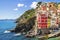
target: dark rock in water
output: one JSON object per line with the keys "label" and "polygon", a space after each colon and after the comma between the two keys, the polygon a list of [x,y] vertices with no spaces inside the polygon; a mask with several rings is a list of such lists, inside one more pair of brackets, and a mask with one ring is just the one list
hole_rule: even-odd
{"label": "dark rock in water", "polygon": [[31,36],[27,35],[25,36],[28,38],[34,38],[36,36],[34,35],[29,35]]}
{"label": "dark rock in water", "polygon": [[15,32],[15,30],[8,30],[11,32]]}

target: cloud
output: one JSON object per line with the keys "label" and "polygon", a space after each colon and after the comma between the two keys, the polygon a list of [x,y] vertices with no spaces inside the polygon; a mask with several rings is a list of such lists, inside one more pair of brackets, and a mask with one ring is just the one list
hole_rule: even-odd
{"label": "cloud", "polygon": [[24,6],[27,7],[27,5]]}
{"label": "cloud", "polygon": [[17,11],[19,9],[17,8],[13,9],[13,10]]}
{"label": "cloud", "polygon": [[30,7],[35,9],[37,6],[36,6],[38,2],[32,2],[32,5],[31,3]]}
{"label": "cloud", "polygon": [[28,6],[20,3],[18,3],[15,9],[12,10],[17,11],[19,8],[25,6],[23,7],[27,7]]}
{"label": "cloud", "polygon": [[18,3],[17,6],[18,7],[23,7],[25,5],[23,4]]}

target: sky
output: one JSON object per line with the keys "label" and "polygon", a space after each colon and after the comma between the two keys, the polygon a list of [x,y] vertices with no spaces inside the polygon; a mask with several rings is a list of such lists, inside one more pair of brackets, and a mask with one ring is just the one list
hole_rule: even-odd
{"label": "sky", "polygon": [[44,2],[60,2],[60,0],[0,0],[0,19],[16,19],[21,16],[24,12],[32,8],[36,8],[36,6],[37,2],[41,2],[39,1]]}

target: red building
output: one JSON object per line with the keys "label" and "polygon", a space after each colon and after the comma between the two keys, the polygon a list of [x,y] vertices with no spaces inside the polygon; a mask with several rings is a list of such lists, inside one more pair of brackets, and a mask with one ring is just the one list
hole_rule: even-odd
{"label": "red building", "polygon": [[47,18],[46,14],[40,14],[42,15],[38,15],[37,19],[38,23],[38,29],[43,28],[47,28]]}
{"label": "red building", "polygon": [[48,17],[47,16],[47,11],[46,13],[47,9],[46,5],[41,5],[41,9],[39,10],[42,12],[38,13],[36,14],[38,14],[37,17],[37,22],[38,26],[37,24],[38,28],[38,29],[47,28],[47,21]]}

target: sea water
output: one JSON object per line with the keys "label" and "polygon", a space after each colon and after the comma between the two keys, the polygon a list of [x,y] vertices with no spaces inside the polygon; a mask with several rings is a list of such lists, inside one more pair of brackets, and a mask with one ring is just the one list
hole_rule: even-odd
{"label": "sea water", "polygon": [[22,35],[18,36],[14,36],[15,34],[16,33],[12,33],[6,30],[9,30],[14,29],[16,26],[15,20],[0,20],[0,40],[24,40],[25,37]]}
{"label": "sea water", "polygon": [[[15,36],[16,33],[12,33],[6,30],[10,30],[15,28],[16,26],[15,20],[0,20],[0,40],[38,40],[34,38],[27,38],[23,35]],[[55,40],[53,37],[52,39],[48,39],[51,40]],[[57,40],[57,39],[56,38],[56,40]]]}

